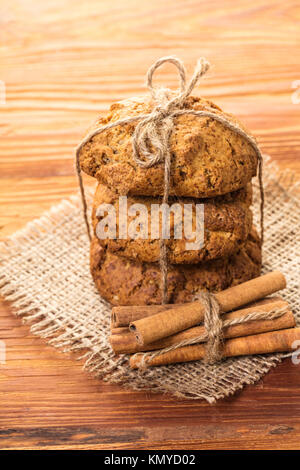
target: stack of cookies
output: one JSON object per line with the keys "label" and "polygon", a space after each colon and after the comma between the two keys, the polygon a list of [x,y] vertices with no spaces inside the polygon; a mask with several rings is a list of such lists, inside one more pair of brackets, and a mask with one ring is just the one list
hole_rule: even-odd
{"label": "stack of cookies", "polygon": [[[261,268],[261,248],[259,236],[252,224],[252,190],[251,179],[257,174],[257,156],[253,148],[244,138],[213,119],[186,114],[176,117],[170,141],[172,158],[169,206],[175,203],[182,207],[188,203],[194,212],[197,204],[204,204],[204,244],[198,249],[187,249],[187,240],[184,236],[180,239],[174,237],[175,219],[172,218],[170,237],[166,242],[168,254],[168,303],[182,303],[191,301],[200,290],[215,292],[258,276]],[[90,261],[92,276],[101,295],[113,305],[131,305],[158,304],[162,302],[159,239],[151,237],[149,220],[146,237],[118,237],[120,222],[118,216],[120,196],[127,196],[127,205],[140,204],[149,209],[154,204],[161,204],[164,188],[164,163],[147,168],[140,167],[133,158],[132,137],[136,123],[114,127],[89,139],[81,148],[79,156],[81,169],[98,180],[94,201],[92,217],[94,236],[91,243]],[[97,128],[121,119],[151,112],[155,104],[148,98],[128,100],[112,105],[109,114],[96,123]],[[103,215],[97,217],[97,207],[108,204],[116,209],[116,238],[97,238],[96,233],[97,224]],[[243,127],[233,116],[223,113],[221,109],[211,102],[198,97],[189,96],[184,105],[187,109],[202,110],[210,109]]]}

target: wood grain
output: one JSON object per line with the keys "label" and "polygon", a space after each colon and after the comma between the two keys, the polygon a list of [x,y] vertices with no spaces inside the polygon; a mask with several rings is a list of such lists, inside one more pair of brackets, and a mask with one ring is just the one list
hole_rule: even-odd
{"label": "wood grain", "polygon": [[[290,168],[298,180],[300,175],[300,104],[293,104],[298,95],[293,87],[300,78],[299,38],[300,5],[298,1],[232,0],[162,0],[143,1],[139,0],[92,0],[85,2],[78,0],[13,0],[1,6],[0,53],[0,79],[6,84],[6,104],[0,104],[0,238],[3,239],[61,199],[73,193],[77,186],[74,170],[74,147],[92,121],[114,101],[145,92],[144,83],[145,70],[161,55],[175,54],[183,58],[190,73],[199,54],[206,56],[213,66],[198,92],[240,117],[257,137],[263,151],[270,154],[281,170]],[[30,334],[29,329],[13,316],[9,305],[2,303],[0,311],[0,340],[6,340],[7,362],[0,366],[0,448],[75,449],[300,449],[300,368],[288,360],[273,371],[259,384],[215,406],[204,403],[180,401],[164,396],[133,392],[91,378],[81,370],[81,364],[69,356],[55,350]],[[177,86],[172,67],[164,67],[159,78],[163,85]],[[87,184],[94,184],[91,178],[86,178]]]}

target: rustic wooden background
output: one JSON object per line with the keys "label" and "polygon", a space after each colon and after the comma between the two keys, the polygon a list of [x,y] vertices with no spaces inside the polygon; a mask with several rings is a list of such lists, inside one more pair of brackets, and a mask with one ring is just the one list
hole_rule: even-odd
{"label": "rustic wooden background", "polygon": [[[0,221],[2,240],[77,188],[74,170],[74,147],[90,123],[113,101],[144,92],[144,74],[149,65],[161,55],[175,54],[183,58],[190,73],[198,56],[205,55],[213,65],[199,92],[240,117],[256,135],[263,150],[271,155],[281,169],[292,168],[296,178],[300,176],[299,92],[300,84],[299,28],[300,6],[298,1],[224,0],[88,0],[11,0],[0,5],[0,80],[6,84],[6,103],[0,103],[0,196],[1,206]],[[167,396],[136,393],[90,378],[71,357],[55,350],[30,334],[28,328],[12,315],[9,305],[2,303],[0,310],[0,340],[6,340],[7,363],[0,366],[0,448],[88,449],[268,449],[300,448],[300,368],[287,361],[269,374],[262,382],[233,398],[213,406],[200,402],[179,401]],[[160,75],[162,84],[176,86],[174,69],[166,67]]]}

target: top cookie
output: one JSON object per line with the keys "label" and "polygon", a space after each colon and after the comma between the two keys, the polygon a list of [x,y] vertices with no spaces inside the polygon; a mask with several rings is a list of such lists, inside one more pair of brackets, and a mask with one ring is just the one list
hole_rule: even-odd
{"label": "top cookie", "polygon": [[[202,117],[186,114],[174,118],[174,126],[170,140],[170,146],[172,154],[170,195],[187,196],[202,198],[212,197],[235,191],[246,186],[252,177],[256,175],[257,161],[257,155],[253,148],[245,139],[212,118]],[[137,123],[117,126],[93,137],[82,147],[79,156],[81,167],[83,171],[122,194],[157,196],[163,194],[164,180],[164,164],[160,163],[147,169],[140,167],[133,158],[132,145],[132,136]],[[107,116],[99,119],[95,124],[95,128],[129,117],[147,114],[154,108],[153,100],[147,97],[141,97],[123,101],[112,105]],[[245,130],[235,117],[225,113],[218,107],[210,101],[197,97],[190,96],[186,100],[182,108],[196,110],[208,110],[225,117]]]}

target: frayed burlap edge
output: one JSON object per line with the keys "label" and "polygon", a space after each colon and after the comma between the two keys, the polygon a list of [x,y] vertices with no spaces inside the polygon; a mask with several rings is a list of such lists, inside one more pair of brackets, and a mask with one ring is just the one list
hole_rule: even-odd
{"label": "frayed burlap edge", "polygon": [[[139,371],[129,369],[127,355],[114,356],[108,342],[110,307],[97,293],[89,273],[88,260],[88,239],[83,226],[79,196],[74,196],[53,207],[38,219],[31,222],[0,245],[2,261],[0,269],[0,294],[10,302],[15,313],[31,324],[31,332],[47,340],[50,344],[67,352],[81,352],[81,358],[85,360],[84,368],[90,373],[111,383],[120,383],[135,390],[169,393],[177,397],[187,399],[204,399],[211,403],[233,394],[248,384],[254,384],[283,359],[282,354],[227,359],[219,364],[210,366],[200,362],[167,366]],[[268,161],[265,166],[264,179],[267,205],[266,210],[266,234],[264,271],[281,268],[288,278],[289,287],[284,296],[290,303],[298,321],[300,309],[297,293],[297,260],[291,259],[298,254],[297,222],[299,214],[298,190],[300,183],[293,183],[293,172],[280,173],[275,164]],[[283,219],[289,228],[276,239],[278,227]],[[91,189],[87,193],[88,203],[93,198]],[[290,258],[292,264],[287,265],[286,255]]]}

